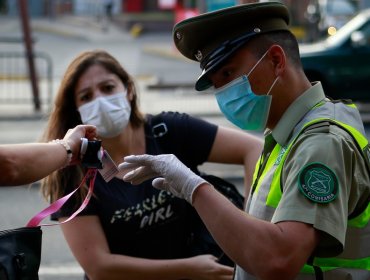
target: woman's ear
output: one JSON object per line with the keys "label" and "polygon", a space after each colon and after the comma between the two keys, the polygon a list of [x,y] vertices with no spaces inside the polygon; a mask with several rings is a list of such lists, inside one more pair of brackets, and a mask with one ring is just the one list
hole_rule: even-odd
{"label": "woman's ear", "polygon": [[284,51],[282,47],[278,45],[272,45],[269,50],[268,55],[270,58],[273,64],[273,66],[275,70],[275,75],[277,76],[281,76],[282,72],[285,70],[286,64],[286,56]]}

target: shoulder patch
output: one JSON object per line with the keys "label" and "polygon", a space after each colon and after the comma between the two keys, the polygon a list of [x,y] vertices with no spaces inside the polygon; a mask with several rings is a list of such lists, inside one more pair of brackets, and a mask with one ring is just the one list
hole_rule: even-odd
{"label": "shoulder patch", "polygon": [[309,199],[314,202],[319,203],[328,203],[334,200],[337,196],[339,188],[338,185],[338,180],[336,175],[331,169],[324,165],[320,163],[312,163],[303,167],[299,174],[298,179],[298,183],[300,191]]}

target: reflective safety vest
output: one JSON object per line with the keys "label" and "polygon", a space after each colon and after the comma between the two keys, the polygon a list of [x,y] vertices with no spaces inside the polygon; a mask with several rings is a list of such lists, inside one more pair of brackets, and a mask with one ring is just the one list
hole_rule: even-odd
{"label": "reflective safety vest", "polygon": [[[311,128],[325,125],[334,124],[340,127],[350,134],[361,151],[370,173],[370,152],[368,140],[366,139],[361,120],[355,105],[323,101],[314,107],[296,127],[288,144],[284,148],[278,144],[275,145],[264,166],[260,166],[263,160],[262,155],[257,163],[254,178],[253,189],[246,206],[246,211],[253,216],[267,221],[271,221],[273,215],[280,201],[282,195],[281,178],[284,162],[292,146],[304,131]],[[345,247],[343,253],[334,258],[321,258],[315,257],[310,264],[306,264],[301,271],[297,279],[333,279],[357,279],[370,280],[370,196],[366,205],[361,209],[357,209],[356,213],[349,215]],[[242,277],[248,279],[248,277]]]}

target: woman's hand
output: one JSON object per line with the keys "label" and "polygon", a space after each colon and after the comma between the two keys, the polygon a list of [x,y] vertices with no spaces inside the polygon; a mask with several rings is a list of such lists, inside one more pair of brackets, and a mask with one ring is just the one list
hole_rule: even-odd
{"label": "woman's hand", "polygon": [[233,274],[234,268],[227,266],[221,264],[217,262],[217,258],[212,255],[200,255],[188,259],[189,263],[189,279],[194,280],[230,280],[233,278]]}

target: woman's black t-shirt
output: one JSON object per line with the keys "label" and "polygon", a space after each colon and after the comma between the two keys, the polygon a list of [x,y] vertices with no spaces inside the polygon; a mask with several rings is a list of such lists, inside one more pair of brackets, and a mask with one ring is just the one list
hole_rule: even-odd
{"label": "woman's black t-shirt", "polygon": [[[78,215],[95,215],[99,218],[111,251],[111,253],[145,258],[160,259],[169,259],[185,257],[189,256],[190,229],[189,222],[193,214],[193,209],[186,201],[175,197],[168,192],[156,189],[151,185],[151,180],[146,181],[139,185],[134,186],[115,177],[107,183],[98,173],[94,188],[94,194],[85,210]],[[197,167],[207,160],[214,141],[217,130],[217,126],[184,114],[172,112],[164,112],[155,116],[148,115],[145,125],[146,153],[155,155],[165,153],[175,154],[183,163],[197,173]],[[75,203],[72,198],[61,210],[52,216],[53,219],[69,216],[76,210]],[[72,191],[72,187],[66,189],[66,194]]]}

